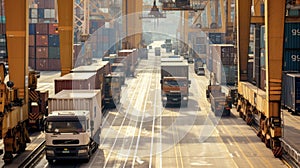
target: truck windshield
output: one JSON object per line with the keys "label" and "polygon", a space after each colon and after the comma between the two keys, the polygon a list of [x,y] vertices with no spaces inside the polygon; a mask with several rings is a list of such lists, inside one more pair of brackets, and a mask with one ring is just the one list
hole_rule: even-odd
{"label": "truck windshield", "polygon": [[54,121],[46,122],[46,132],[49,133],[68,133],[81,132],[85,132],[86,130],[86,125],[85,121],[81,121],[78,120],[74,121]]}
{"label": "truck windshield", "polygon": [[115,72],[123,72],[123,66],[112,66],[112,71]]}
{"label": "truck windshield", "polygon": [[167,80],[169,81],[165,81],[165,85],[174,86],[187,86],[187,82],[185,81],[181,81],[171,80]]}

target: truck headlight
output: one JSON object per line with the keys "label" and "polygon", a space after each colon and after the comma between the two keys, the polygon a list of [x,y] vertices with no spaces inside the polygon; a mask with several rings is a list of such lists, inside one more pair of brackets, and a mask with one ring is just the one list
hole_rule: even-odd
{"label": "truck headlight", "polygon": [[54,155],[54,151],[52,150],[46,150],[46,155],[50,155],[53,156]]}
{"label": "truck headlight", "polygon": [[167,97],[163,97],[162,100],[167,101]]}
{"label": "truck headlight", "polygon": [[184,99],[185,101],[189,99],[187,97],[183,97],[183,101]]}
{"label": "truck headlight", "polygon": [[80,149],[79,151],[78,149],[78,154],[82,154],[87,153],[87,149]]}

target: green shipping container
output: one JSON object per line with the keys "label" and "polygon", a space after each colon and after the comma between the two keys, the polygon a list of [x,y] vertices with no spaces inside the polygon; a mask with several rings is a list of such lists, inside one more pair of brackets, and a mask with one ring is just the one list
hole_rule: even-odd
{"label": "green shipping container", "polygon": [[51,58],[60,58],[60,51],[59,47],[49,47],[48,54],[49,54],[48,57]]}

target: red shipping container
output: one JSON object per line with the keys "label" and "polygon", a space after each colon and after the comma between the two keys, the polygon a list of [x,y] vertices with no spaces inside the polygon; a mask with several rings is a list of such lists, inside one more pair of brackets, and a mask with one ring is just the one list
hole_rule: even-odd
{"label": "red shipping container", "polygon": [[36,46],[48,46],[48,36],[46,35],[36,35]]}
{"label": "red shipping container", "polygon": [[45,2],[50,0],[39,0],[37,1],[38,7],[39,8],[45,8]]}
{"label": "red shipping container", "polygon": [[29,35],[29,46],[35,46],[35,35]]}
{"label": "red shipping container", "polygon": [[51,71],[60,71],[61,70],[61,66],[60,59],[48,59],[48,70]]}
{"label": "red shipping container", "polygon": [[33,69],[35,70],[36,69],[35,64],[35,59],[30,58],[29,61],[29,66]]}
{"label": "red shipping container", "polygon": [[36,58],[39,58],[37,59],[42,58],[48,58],[48,47],[36,47]]}
{"label": "red shipping container", "polygon": [[36,34],[47,35],[48,33],[48,23],[37,23],[36,26]]}
{"label": "red shipping container", "polygon": [[44,4],[44,8],[50,9],[54,9],[55,8],[54,4],[54,0],[43,0],[45,1]]}
{"label": "red shipping container", "polygon": [[261,68],[260,75],[260,89],[261,89],[265,91],[266,89],[266,72],[265,68]]}
{"label": "red shipping container", "polygon": [[48,59],[36,59],[36,70],[43,71],[48,71]]}
{"label": "red shipping container", "polygon": [[[55,94],[61,91],[62,90],[68,90],[77,89],[75,90],[82,89],[97,89],[96,84],[95,86],[96,79],[95,81],[96,73],[69,73],[59,78],[55,79],[54,84],[55,82]],[[99,90],[99,87],[98,88]]]}
{"label": "red shipping container", "polygon": [[33,58],[34,59],[36,54],[35,53],[36,51],[34,50],[36,50],[34,46],[30,46],[29,49],[29,58]]}
{"label": "red shipping container", "polygon": [[6,34],[6,24],[4,23],[0,23],[0,34]]}
{"label": "red shipping container", "polygon": [[49,34],[58,34],[58,24],[56,23],[50,23],[48,26]]}

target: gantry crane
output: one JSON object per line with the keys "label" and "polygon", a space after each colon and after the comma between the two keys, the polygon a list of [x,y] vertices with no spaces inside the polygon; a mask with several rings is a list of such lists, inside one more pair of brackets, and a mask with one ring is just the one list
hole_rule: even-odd
{"label": "gantry crane", "polygon": [[[281,88],[282,70],[282,66],[283,50],[284,34],[285,10],[286,0],[265,0],[264,3],[265,8],[264,11],[264,16],[258,15],[258,7],[260,6],[257,0],[254,0],[254,7],[256,12],[251,17],[251,8],[252,0],[236,0],[237,18],[237,45],[239,62],[238,60],[238,91],[239,95],[238,104],[238,110],[242,118],[246,120],[249,125],[255,116],[258,116],[259,120],[259,135],[266,145],[266,146],[271,148],[275,157],[280,157],[282,154],[282,149],[280,139],[282,135],[282,122],[280,106],[281,108]],[[247,72],[248,52],[250,28],[250,23],[260,23],[265,25],[265,48],[266,54],[265,58],[266,66],[266,91],[264,92],[259,89],[255,89],[255,87],[247,81]]]}

